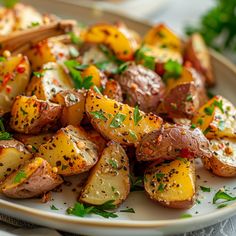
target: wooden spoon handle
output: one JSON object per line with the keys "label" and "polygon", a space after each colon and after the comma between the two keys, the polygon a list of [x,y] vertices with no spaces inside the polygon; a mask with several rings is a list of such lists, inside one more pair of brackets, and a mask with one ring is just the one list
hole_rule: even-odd
{"label": "wooden spoon handle", "polygon": [[33,44],[31,43],[36,43],[45,39],[51,37],[63,34],[67,32],[71,31],[76,24],[76,21],[70,20],[60,20],[62,21],[53,22],[49,24],[36,27],[21,31],[14,32],[9,35],[5,36],[0,36],[0,54],[2,54],[4,50],[8,50],[12,52],[15,51],[19,51],[20,48],[24,48],[28,45]]}

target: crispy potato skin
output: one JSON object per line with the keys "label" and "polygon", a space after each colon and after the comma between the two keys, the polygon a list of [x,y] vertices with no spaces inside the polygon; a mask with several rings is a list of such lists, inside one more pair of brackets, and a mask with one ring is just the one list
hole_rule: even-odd
{"label": "crispy potato skin", "polygon": [[103,95],[105,95],[109,98],[115,100],[119,102],[122,102],[123,100],[122,94],[122,90],[120,85],[118,81],[111,79],[109,80],[108,80],[105,86],[105,88],[103,92]]}
{"label": "crispy potato skin", "polygon": [[[152,113],[146,114],[140,111],[141,120],[135,126],[134,117],[134,108],[122,103],[117,102],[106,97],[96,93],[92,90],[90,90],[87,95],[85,107],[87,115],[90,119],[91,123],[94,127],[99,132],[106,138],[128,146],[132,145],[136,145],[141,139],[144,134],[148,133],[153,130],[160,130],[162,123],[162,119]],[[124,119],[121,123],[115,127],[111,126],[113,125],[116,114],[121,114]],[[102,113],[102,118],[96,118],[96,113]]]}
{"label": "crispy potato skin", "polygon": [[63,127],[70,125],[78,126],[81,122],[84,117],[85,113],[85,105],[86,91],[84,90],[78,90],[73,89],[69,90],[65,90],[60,92],[56,94],[52,100],[52,101],[57,103],[63,107],[62,109],[62,113],[60,117],[60,120]]}
{"label": "crispy potato skin", "polygon": [[202,158],[203,163],[206,169],[210,170],[215,174],[222,177],[235,177],[236,175],[236,156],[235,158],[236,150],[236,141],[233,139],[226,138],[222,139],[214,139],[210,140],[210,148],[213,154],[212,157],[208,158]]}
{"label": "crispy potato skin", "polygon": [[1,140],[0,143],[0,181],[1,181],[10,174],[25,163],[28,160],[32,157],[32,154],[25,148],[24,144],[16,140],[12,139],[13,140]]}
{"label": "crispy potato skin", "polygon": [[68,127],[62,128],[46,143],[40,146],[38,154],[40,156],[49,162],[52,167],[57,167],[58,171],[58,174],[65,175],[65,176],[79,174],[83,172],[87,171],[93,167],[96,163],[98,159],[98,153],[97,146],[87,138],[87,134],[80,128],[75,127],[70,124]]}
{"label": "crispy potato skin", "polygon": [[221,96],[217,95],[211,99],[205,104],[201,107],[200,107],[198,111],[194,116],[192,120],[192,123],[196,125],[198,127],[204,132],[206,137],[210,139],[220,137],[224,137],[235,138],[236,136],[236,109],[233,104],[226,99]]}
{"label": "crispy potato skin", "polygon": [[[30,198],[38,196],[43,194],[53,189],[59,185],[64,181],[60,176],[53,172],[52,168],[47,161],[41,158],[36,158],[29,163],[15,172],[6,179],[2,185],[2,193],[7,196],[11,198],[15,198],[19,199]],[[20,180],[16,180],[16,176],[19,175],[19,172],[24,174]]]}
{"label": "crispy potato skin", "polygon": [[21,96],[17,96],[12,107],[10,125],[12,129],[20,133],[31,134],[38,134],[43,130],[47,130],[51,126],[57,121],[61,113],[62,109],[60,105],[40,100],[38,100],[35,96],[31,97]]}
{"label": "crispy potato skin", "polygon": [[160,130],[151,132],[145,135],[138,146],[136,152],[136,156],[139,161],[148,161],[155,160],[161,162],[166,159],[169,160],[174,159],[178,157],[188,158],[199,157],[211,157],[211,152],[209,148],[209,142],[202,133],[199,129],[190,130],[188,126],[183,126],[173,125]]}
{"label": "crispy potato skin", "polygon": [[213,73],[210,58],[209,52],[201,35],[196,33],[195,32],[188,40],[185,46],[185,51],[184,55],[185,61],[187,61],[191,62],[194,67],[197,71],[201,72],[206,79],[206,84],[209,86],[214,86],[216,82]]}
{"label": "crispy potato skin", "polygon": [[193,161],[185,159],[183,160],[174,160],[168,163],[158,164],[154,163],[149,166],[145,172],[145,179],[144,184],[145,190],[150,198],[155,201],[165,206],[170,208],[185,209],[191,208],[194,203],[195,195],[195,167]]}
{"label": "crispy potato skin", "polygon": [[131,64],[122,74],[117,77],[118,82],[121,86],[122,90],[126,97],[125,102],[131,106],[138,104],[140,109],[145,112],[152,112],[156,110],[157,106],[164,94],[165,86],[160,77],[156,73],[149,69],[141,65]]}
{"label": "crispy potato skin", "polygon": [[95,43],[109,45],[109,46],[114,52],[119,59],[125,61],[133,59],[133,55],[138,46],[135,38],[123,27],[118,27],[114,25],[108,24],[96,24],[88,29],[84,37],[85,42],[91,43]]}
{"label": "crispy potato skin", "polygon": [[90,173],[88,180],[82,191],[80,196],[79,201],[89,204],[96,205],[100,205],[110,200],[114,200],[113,204],[117,206],[121,204],[127,197],[129,193],[130,189],[129,167],[129,163],[128,158],[122,146],[114,142],[110,142],[103,152],[98,162],[95,166]]}
{"label": "crispy potato skin", "polygon": [[0,62],[0,78],[2,78],[2,82],[0,86],[0,116],[10,111],[11,109],[12,104],[16,96],[22,94],[25,90],[30,78],[30,73],[31,73],[29,61],[28,61],[27,57],[24,56],[20,54],[16,56],[11,56],[5,59],[7,60]]}

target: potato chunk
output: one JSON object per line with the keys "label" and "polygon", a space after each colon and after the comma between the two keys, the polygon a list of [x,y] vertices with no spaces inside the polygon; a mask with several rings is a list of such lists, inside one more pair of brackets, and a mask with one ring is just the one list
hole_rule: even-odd
{"label": "potato chunk", "polygon": [[52,167],[57,167],[58,171],[58,174],[65,175],[73,175],[81,173],[87,171],[97,163],[98,157],[98,153],[96,145],[89,140],[87,138],[86,134],[83,130],[70,125],[65,128],[60,129],[48,142],[40,146],[39,151],[39,155],[50,163]]}
{"label": "potato chunk", "polygon": [[195,116],[193,117],[192,122],[194,124],[201,129],[206,136],[207,138],[222,137],[228,137],[235,138],[236,136],[236,110],[233,104],[226,99],[221,96],[215,96],[199,109]]}
{"label": "potato chunk", "polygon": [[86,91],[84,90],[65,90],[58,93],[54,96],[53,101],[59,104],[63,107],[62,113],[60,119],[61,123],[63,126],[72,125],[79,126],[85,114],[85,103]]}
{"label": "potato chunk", "polygon": [[115,143],[109,143],[108,147],[105,148],[100,159],[91,172],[87,182],[82,191],[80,196],[79,201],[89,204],[96,205],[101,205],[110,200],[114,200],[113,204],[117,206],[123,202],[127,197],[129,193],[130,189],[129,169],[129,165],[128,158],[123,148],[119,144]]}
{"label": "potato chunk", "polygon": [[61,106],[57,104],[52,103],[36,99],[36,97],[17,96],[13,105],[11,113],[11,117],[10,124],[11,128],[18,132],[22,133],[31,134],[36,134],[42,131],[42,130],[46,130],[55,123],[58,119],[61,113]]}
{"label": "potato chunk", "polygon": [[85,107],[87,115],[90,117],[92,125],[105,137],[109,139],[125,145],[130,145],[137,144],[141,139],[143,135],[152,131],[160,129],[162,122],[161,118],[151,113],[147,114],[131,107],[125,104],[120,103],[114,100],[109,99],[106,97],[96,93],[94,91],[90,90],[87,95]]}
{"label": "potato chunk", "polygon": [[14,14],[13,13],[10,9],[6,8],[0,7],[0,35],[6,35],[10,34],[13,30],[15,22]]}
{"label": "potato chunk", "polygon": [[58,175],[54,173],[52,167],[48,164],[46,160],[41,158],[37,157],[15,172],[11,175],[3,182],[2,189],[2,193],[7,196],[11,198],[16,198],[20,199],[27,198],[31,198],[45,193],[53,189],[62,183],[63,179]]}
{"label": "potato chunk", "polygon": [[210,140],[210,148],[212,152],[212,157],[208,158],[202,158],[204,165],[207,169],[212,170],[213,173],[219,176],[226,177],[232,177],[236,176],[236,140],[232,139],[225,138],[223,139],[214,139]]}
{"label": "potato chunk", "polygon": [[145,177],[144,186],[146,191],[151,199],[158,202],[163,205],[172,208],[178,208],[182,209],[189,208],[193,205],[194,201],[195,193],[195,167],[193,162],[186,159],[181,160],[175,160],[168,163],[163,163],[159,165],[158,164],[154,164],[147,169],[145,173]]}
{"label": "potato chunk", "polygon": [[5,113],[10,111],[11,109],[12,104],[16,96],[22,94],[25,90],[30,78],[30,66],[27,57],[24,56],[20,54],[16,56],[11,56],[0,62],[0,79],[1,83],[0,88],[0,116],[1,116]]}
{"label": "potato chunk", "polygon": [[22,165],[23,165],[25,161],[26,161],[32,157],[32,154],[25,148],[24,144],[16,140],[12,139],[13,140],[1,140],[0,143],[0,181],[4,180],[3,179],[14,171]]}
{"label": "potato chunk", "polygon": [[27,88],[27,95],[30,96],[34,95],[39,99],[48,101],[52,99],[55,94],[65,89],[69,89],[73,87],[70,77],[65,72],[61,65],[58,64],[53,62],[49,62],[44,65],[43,66],[41,70],[32,78]]}

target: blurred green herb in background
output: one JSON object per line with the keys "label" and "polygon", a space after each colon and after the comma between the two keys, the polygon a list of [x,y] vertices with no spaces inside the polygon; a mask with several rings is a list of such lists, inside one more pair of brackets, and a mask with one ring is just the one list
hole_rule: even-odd
{"label": "blurred green herb in background", "polygon": [[0,4],[8,8],[12,8],[18,1],[19,0],[0,0]]}
{"label": "blurred green herb in background", "polygon": [[217,4],[201,17],[199,26],[193,27],[195,26],[188,26],[186,29],[186,34],[190,35],[195,32],[199,32],[203,37],[208,45],[213,48],[220,51],[227,49],[234,51],[236,50],[236,0],[215,0]]}

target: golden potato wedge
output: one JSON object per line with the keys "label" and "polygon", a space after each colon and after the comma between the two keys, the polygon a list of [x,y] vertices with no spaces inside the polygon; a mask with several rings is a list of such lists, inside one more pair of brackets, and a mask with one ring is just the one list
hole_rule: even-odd
{"label": "golden potato wedge", "polygon": [[24,144],[16,140],[12,139],[13,140],[1,140],[0,143],[0,181],[1,181],[7,176],[17,169],[33,156],[32,155],[25,147]]}
{"label": "golden potato wedge", "polygon": [[0,88],[0,116],[1,116],[5,113],[10,111],[13,101],[17,95],[18,95],[22,94],[25,90],[30,78],[30,73],[31,73],[28,59],[24,56],[20,54],[16,56],[11,56],[0,62],[0,79],[1,83]]}
{"label": "golden potato wedge", "polygon": [[191,62],[193,66],[197,71],[201,72],[206,79],[206,83],[209,87],[215,85],[215,79],[213,73],[210,57],[208,49],[201,35],[197,33],[195,33],[190,37],[185,46],[185,61],[187,61]]}
{"label": "golden potato wedge", "polygon": [[222,138],[220,139],[214,139],[210,140],[210,148],[212,152],[212,157],[208,158],[202,158],[205,167],[210,170],[215,174],[219,176],[226,177],[232,177],[236,176],[236,140],[234,139]]}
{"label": "golden potato wedge", "polygon": [[207,138],[222,137],[228,137],[235,138],[236,136],[236,110],[233,104],[226,99],[221,96],[215,96],[199,109],[195,116],[193,117],[192,122],[195,125],[201,129],[206,136]]}
{"label": "golden potato wedge", "polygon": [[45,133],[36,135],[18,134],[14,134],[14,138],[23,143],[30,152],[35,153],[37,151],[38,151],[39,146],[45,143],[52,137],[54,133]]}
{"label": "golden potato wedge", "polygon": [[22,96],[17,96],[12,107],[10,125],[12,129],[20,133],[31,134],[35,134],[39,133],[43,130],[46,130],[55,124],[56,121],[58,120],[62,110],[62,108],[60,105],[41,100],[39,100],[34,96],[30,97]]}
{"label": "golden potato wedge", "polygon": [[0,7],[0,35],[7,35],[11,33],[14,29],[15,22],[15,18],[13,13],[14,12],[7,8]]}
{"label": "golden potato wedge", "polygon": [[28,85],[26,93],[27,96],[31,96],[35,95],[38,99],[50,101],[52,99],[55,94],[63,90],[73,88],[73,85],[71,80],[69,76],[64,70],[61,65],[58,64],[54,62],[51,62],[44,64],[42,68],[39,72],[34,72],[36,73]]}
{"label": "golden potato wedge", "polygon": [[57,174],[53,170],[49,163],[45,160],[41,158],[37,157],[12,174],[4,181],[1,187],[2,193],[8,197],[13,198],[21,199],[26,198],[30,198],[38,196],[43,194],[53,189],[62,183],[63,179]]}
{"label": "golden potato wedge", "polygon": [[84,37],[85,42],[92,43],[104,44],[110,47],[114,52],[117,57],[118,58],[125,61],[133,59],[133,55],[138,46],[135,38],[126,30],[125,31],[123,27],[118,27],[114,25],[108,24],[96,24],[88,29]]}
{"label": "golden potato wedge", "polygon": [[92,125],[105,137],[109,139],[125,145],[130,145],[137,144],[141,139],[143,135],[152,131],[160,129],[162,122],[161,118],[151,113],[147,114],[136,109],[124,104],[118,102],[96,93],[92,90],[89,90],[86,100],[85,106],[86,112],[88,116],[91,120]]}
{"label": "golden potato wedge", "polygon": [[73,175],[81,173],[87,171],[95,165],[98,159],[98,153],[96,145],[89,140],[88,139],[86,133],[80,128],[75,127],[71,125],[61,129],[46,143],[40,146],[38,155],[48,161],[52,167],[57,167],[58,171],[58,174],[65,175]]}
{"label": "golden potato wedge", "polygon": [[60,119],[61,123],[63,126],[72,125],[76,126],[80,125],[81,122],[85,114],[85,103],[86,91],[84,90],[65,90],[58,93],[54,96],[53,101],[63,106],[62,115],[61,113]]}
{"label": "golden potato wedge", "polygon": [[119,102],[122,102],[123,100],[122,94],[122,90],[120,84],[115,80],[112,79],[108,80],[105,86],[105,88],[103,92],[103,95],[105,95],[109,98],[115,100]]}
{"label": "golden potato wedge", "polygon": [[37,71],[41,69],[42,65],[43,65],[49,62],[62,62],[69,59],[70,55],[69,46],[66,45],[58,41],[48,39],[40,42],[34,45],[28,50],[25,53],[29,59],[30,63],[31,61],[32,69],[33,71]]}
{"label": "golden potato wedge", "polygon": [[183,160],[174,160],[168,163],[157,164],[153,164],[145,170],[144,183],[145,190],[151,199],[158,202],[163,205],[172,208],[176,208],[183,209],[190,208],[194,204],[195,192],[195,167],[193,162],[184,158]]}
{"label": "golden potato wedge", "polygon": [[129,163],[128,158],[122,146],[114,142],[107,145],[109,146],[105,148],[98,162],[94,167],[90,173],[89,177],[81,193],[79,200],[84,203],[95,205],[101,205],[110,200],[114,200],[113,204],[117,206],[121,204],[127,197],[129,193],[130,189],[129,167]]}

